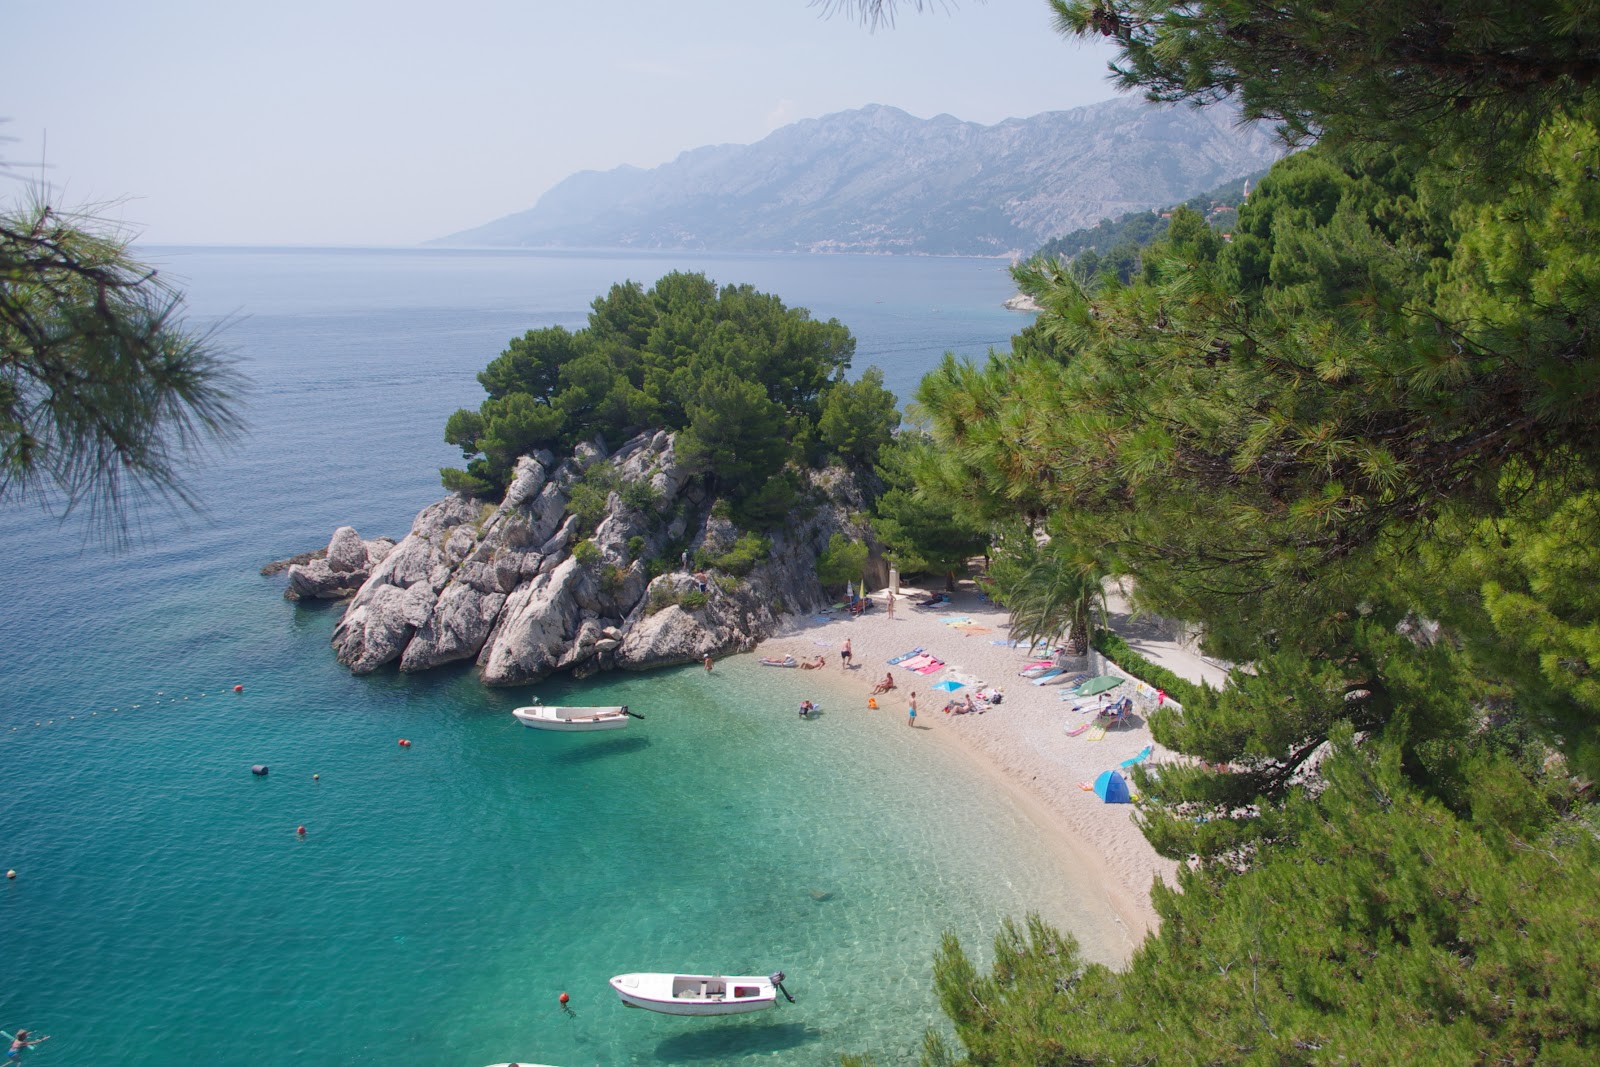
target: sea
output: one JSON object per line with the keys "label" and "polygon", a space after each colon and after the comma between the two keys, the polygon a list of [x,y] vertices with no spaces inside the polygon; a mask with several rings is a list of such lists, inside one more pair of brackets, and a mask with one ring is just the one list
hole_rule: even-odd
{"label": "sea", "polygon": [[[474,375],[515,336],[538,326],[582,327],[590,303],[614,283],[697,269],[721,284],[745,283],[848,326],[859,341],[854,372],[875,364],[902,401],[946,352],[982,359],[1030,320],[1001,306],[1014,289],[1002,260],[850,256],[741,256],[400,249],[148,248],[140,251],[188,295],[188,322],[214,333],[251,381],[242,405],[249,429],[234,445],[199,456],[187,478],[200,512],[145,510],[131,546],[119,552],[25,498],[0,505],[6,597],[0,616],[0,867],[16,874],[0,884],[0,1028],[50,1034],[28,1063],[485,1065],[836,1064],[841,1053],[872,1052],[882,1065],[915,1062],[926,1029],[946,1029],[931,982],[933,954],[948,931],[982,961],[1003,919],[1036,911],[1069,930],[1097,922],[1086,888],[1041,841],[1040,828],[958,754],[851,706],[799,720],[804,673],[763,670],[747,656],[698,667],[497,689],[482,687],[471,667],[353,677],[334,661],[329,641],[341,607],[288,603],[264,563],[325,545],[336,526],[400,538],[418,510],[441,496],[437,468],[461,462],[441,434],[450,412],[483,399]],[[657,970],[786,975],[795,1002],[731,1019],[681,1019],[624,1008],[606,984],[614,973]],[[520,728],[509,710],[532,701],[628,705],[645,717],[614,733],[558,736]]]}

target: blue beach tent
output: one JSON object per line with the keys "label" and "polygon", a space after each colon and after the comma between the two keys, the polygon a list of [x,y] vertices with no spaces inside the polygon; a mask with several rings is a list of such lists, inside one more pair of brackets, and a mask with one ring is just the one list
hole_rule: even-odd
{"label": "blue beach tent", "polygon": [[1130,803],[1130,796],[1128,786],[1121,774],[1116,770],[1102,772],[1094,782],[1094,792],[1106,803]]}

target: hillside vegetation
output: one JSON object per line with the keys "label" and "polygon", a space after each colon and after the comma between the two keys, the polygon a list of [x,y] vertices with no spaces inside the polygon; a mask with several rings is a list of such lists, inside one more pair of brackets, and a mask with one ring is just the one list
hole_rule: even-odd
{"label": "hillside vegetation", "polygon": [[1596,779],[1600,771],[1600,168],[1599,30],[1576,4],[1249,5],[1136,0],[1055,0],[1066,31],[1117,43],[1123,82],[1168,100],[1235,98],[1309,148],[1279,162],[1241,208],[1231,242],[1183,210],[1127,277],[1086,281],[1063,263],[1033,263],[1017,273],[1046,310],[1005,352],[978,363],[949,357],[920,387],[933,445],[915,473],[920,496],[948,501],[993,534],[997,596],[1027,633],[1072,631],[1105,573],[1132,576],[1141,608],[1202,625],[1207,652],[1252,668],[1151,717],[1154,738],[1184,758],[1136,771],[1145,836],[1180,865],[1179,886],[1154,893],[1162,923],[1121,973],[1083,962],[1071,940],[1032,920],[1006,927],[986,975],[948,938],[935,960],[935,984],[960,1044],[929,1037],[924,1064],[1591,1063],[1600,1058]]}
{"label": "hillside vegetation", "polygon": [[794,500],[794,481],[783,473],[786,464],[813,465],[829,457],[870,466],[897,426],[900,416],[877,368],[868,368],[856,382],[847,381],[855,340],[837,320],[820,321],[746,285],[719,286],[701,274],[678,272],[663,277],[647,290],[637,282],[620,283],[594,302],[587,327],[574,332],[558,326],[531,330],[511,343],[478,377],[488,395],[477,410],[460,409],[447,420],[445,440],[461,448],[467,466],[441,471],[446,488],[487,499],[504,493],[520,456],[547,449],[562,453],[596,437],[615,445],[646,429],[676,431],[678,462],[755,526],[780,520]]}

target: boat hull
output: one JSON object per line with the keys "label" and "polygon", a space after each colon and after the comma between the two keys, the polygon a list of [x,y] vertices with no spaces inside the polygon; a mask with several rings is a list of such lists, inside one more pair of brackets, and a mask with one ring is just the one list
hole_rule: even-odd
{"label": "boat hull", "polygon": [[749,1013],[775,1006],[777,993],[769,978],[657,974],[640,973],[616,976],[609,981],[626,1006],[677,1016],[714,1016]]}
{"label": "boat hull", "polygon": [[515,709],[512,714],[522,725],[534,729],[561,732],[584,732],[619,729],[627,726],[630,716],[625,710],[619,707],[581,707],[529,706]]}

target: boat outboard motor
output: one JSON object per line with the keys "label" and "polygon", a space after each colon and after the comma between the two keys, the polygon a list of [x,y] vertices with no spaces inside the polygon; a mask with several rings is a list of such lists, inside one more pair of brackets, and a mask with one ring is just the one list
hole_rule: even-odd
{"label": "boat outboard motor", "polygon": [[783,972],[779,971],[772,974],[770,979],[776,988],[781,991],[787,1000],[791,1003],[795,1003],[795,999],[782,984],[786,976]]}

